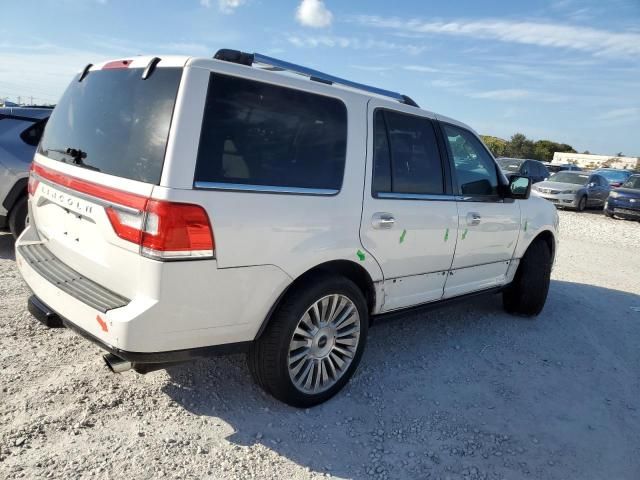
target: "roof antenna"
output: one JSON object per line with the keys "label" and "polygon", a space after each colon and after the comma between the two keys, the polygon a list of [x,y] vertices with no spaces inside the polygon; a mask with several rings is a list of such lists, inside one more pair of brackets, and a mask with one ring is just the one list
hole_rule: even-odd
{"label": "roof antenna", "polygon": [[92,64],[87,64],[80,75],[78,82],[80,82],[88,75],[90,68],[94,65]]}
{"label": "roof antenna", "polygon": [[153,57],[149,62],[142,74],[142,80],[146,80],[154,71],[157,65],[161,60],[159,57]]}

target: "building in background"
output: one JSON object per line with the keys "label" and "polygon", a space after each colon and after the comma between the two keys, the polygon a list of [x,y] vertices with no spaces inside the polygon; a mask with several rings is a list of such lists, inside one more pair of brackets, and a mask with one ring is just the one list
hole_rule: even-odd
{"label": "building in background", "polygon": [[640,170],[640,157],[613,156],[560,152],[555,152],[551,164],[574,164],[585,169],[608,168],[635,170]]}

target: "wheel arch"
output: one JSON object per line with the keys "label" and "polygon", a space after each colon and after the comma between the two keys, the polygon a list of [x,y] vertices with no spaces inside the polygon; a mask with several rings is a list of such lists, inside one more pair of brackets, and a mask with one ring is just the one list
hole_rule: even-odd
{"label": "wheel arch", "polygon": [[292,289],[306,281],[311,277],[318,274],[336,274],[347,278],[354,282],[362,292],[366,300],[369,313],[372,313],[376,304],[376,292],[375,285],[371,276],[365,268],[355,262],[348,260],[333,260],[322,263],[311,268],[300,275],[290,283],[273,304],[261,325],[254,339],[257,340],[261,336],[271,320],[273,314],[282,301]]}
{"label": "wheel arch", "polygon": [[6,197],[3,201],[2,206],[7,210],[5,211],[10,212],[17,202],[20,197],[27,194],[28,177],[24,177],[19,179],[18,179],[11,189],[9,191]]}
{"label": "wheel arch", "polygon": [[552,263],[553,264],[555,260],[556,248],[556,242],[555,235],[549,230],[543,230],[537,234],[527,247],[527,251],[533,243],[537,241],[543,241],[548,247],[551,255]]}

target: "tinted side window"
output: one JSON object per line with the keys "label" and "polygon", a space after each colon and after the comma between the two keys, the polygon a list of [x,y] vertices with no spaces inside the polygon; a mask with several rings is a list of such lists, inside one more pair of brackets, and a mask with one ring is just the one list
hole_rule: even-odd
{"label": "tinted side window", "polygon": [[210,79],[199,146],[196,171],[196,181],[281,187],[306,188],[340,190],[342,183],[346,156],[347,114],[345,105],[339,100],[296,90],[213,73]]}
{"label": "tinted side window", "polygon": [[373,193],[384,192],[392,192],[392,184],[391,163],[390,150],[384,114],[382,110],[376,110],[374,118],[374,134],[373,139],[374,145],[373,168]]}
{"label": "tinted side window", "polygon": [[48,119],[44,119],[37,122],[30,126],[21,133],[20,136],[23,141],[29,145],[33,146],[37,146],[41,138],[44,131],[45,126]]}
{"label": "tinted side window", "polygon": [[377,110],[374,124],[374,192],[388,192],[410,194],[444,194],[442,165],[432,122],[428,119],[394,112]]}
{"label": "tinted side window", "polygon": [[453,125],[443,124],[444,129],[450,154],[453,158],[458,185],[461,193],[465,195],[497,195],[498,180],[496,166],[494,161],[480,142],[472,133],[462,128]]}

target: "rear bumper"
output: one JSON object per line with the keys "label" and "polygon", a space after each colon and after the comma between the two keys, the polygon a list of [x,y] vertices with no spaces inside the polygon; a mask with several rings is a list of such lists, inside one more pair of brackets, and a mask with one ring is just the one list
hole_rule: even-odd
{"label": "rear bumper", "polygon": [[[16,242],[16,264],[25,281],[40,302],[59,317],[62,323],[122,358],[145,363],[177,361],[229,351],[237,351],[238,345],[253,341],[270,308],[292,280],[281,269],[270,265],[224,269],[218,269],[214,261],[169,262],[165,263],[144,259],[145,264],[136,271],[125,271],[121,273],[123,281],[134,275],[140,288],[118,308],[101,308],[102,304],[86,298],[96,292],[103,300],[107,300],[105,291],[91,287],[91,283],[99,286],[99,279],[85,278],[68,264],[56,265],[54,259],[45,260],[48,266],[42,267],[34,264],[23,255],[25,246],[48,243],[40,241],[30,225]],[[81,295],[67,284],[77,282],[76,274],[80,276],[79,283],[85,295]],[[65,268],[68,275],[62,276]]]}
{"label": "rear bumper", "polygon": [[168,364],[185,362],[201,358],[247,352],[252,345],[251,341],[188,349],[160,352],[134,352],[120,349],[109,344],[61,316],[33,294],[28,301],[28,311],[40,322],[49,327],[66,327],[108,352],[134,364]]}

